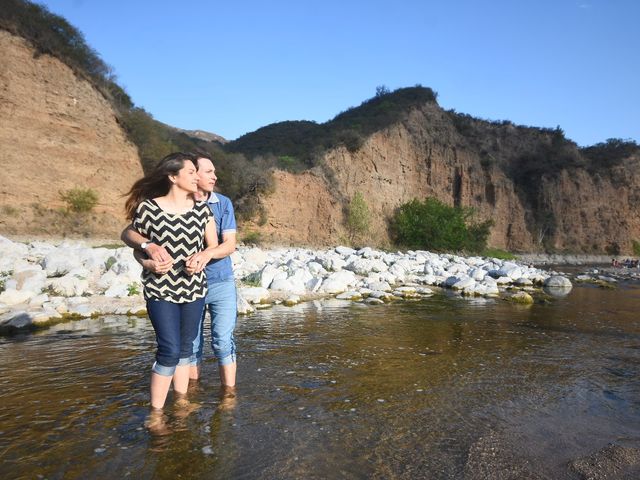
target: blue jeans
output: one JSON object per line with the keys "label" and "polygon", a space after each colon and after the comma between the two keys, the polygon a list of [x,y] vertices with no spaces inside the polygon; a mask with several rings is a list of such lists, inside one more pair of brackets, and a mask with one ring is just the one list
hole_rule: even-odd
{"label": "blue jeans", "polygon": [[147,304],[148,314],[155,331],[158,346],[156,356],[156,360],[151,371],[164,376],[173,376],[177,365],[189,365],[194,340],[198,335],[200,321],[204,308],[204,298],[192,302],[182,303],[177,303],[156,299],[148,299]]}
{"label": "blue jeans", "polygon": [[[218,364],[222,366],[236,362],[236,346],[233,332],[236,324],[237,310],[236,288],[234,279],[211,283],[208,283],[208,289],[205,301],[211,317],[211,324],[212,346],[215,356],[218,360]],[[204,327],[205,312],[203,312],[199,328],[198,334],[193,342],[192,348],[191,365],[200,364],[202,358],[204,341]]]}

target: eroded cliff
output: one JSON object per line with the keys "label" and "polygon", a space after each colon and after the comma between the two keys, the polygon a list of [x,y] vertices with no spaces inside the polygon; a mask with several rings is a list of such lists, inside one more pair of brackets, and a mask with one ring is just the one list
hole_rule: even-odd
{"label": "eroded cliff", "polygon": [[[4,176],[0,186],[0,233],[18,235],[87,235],[107,237],[115,237],[124,225],[122,195],[142,173],[136,147],[128,141],[111,106],[93,86],[56,58],[46,55],[37,56],[29,43],[21,38],[0,29],[0,168]],[[71,215],[64,212],[65,205],[59,193],[73,188],[90,188],[98,194],[99,204],[90,215]]]}
{"label": "eroded cliff", "polygon": [[322,167],[300,174],[276,171],[276,192],[261,199],[267,213],[267,223],[260,228],[267,240],[284,243],[333,244],[347,239],[345,225],[345,207],[357,191],[362,193],[371,211],[371,229],[364,243],[380,246],[390,246],[389,220],[399,205],[412,199],[433,196],[449,204],[475,208],[478,220],[492,219],[494,223],[489,240],[491,246],[517,251],[536,251],[546,249],[558,251],[599,252],[618,247],[623,252],[631,252],[631,239],[640,239],[640,158],[636,153],[611,165],[598,165],[583,156],[573,143],[565,141],[558,143],[558,133],[552,130],[518,127],[506,122],[499,124],[477,121],[472,125],[456,124],[458,117],[432,102],[412,110],[404,120],[373,134],[354,152],[341,147],[328,150],[321,160]]}

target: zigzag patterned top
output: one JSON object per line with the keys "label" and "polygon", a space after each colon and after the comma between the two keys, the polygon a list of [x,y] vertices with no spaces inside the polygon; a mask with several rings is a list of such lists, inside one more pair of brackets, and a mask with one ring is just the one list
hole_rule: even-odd
{"label": "zigzag patterned top", "polygon": [[186,303],[204,297],[206,293],[206,277],[204,271],[193,275],[186,274],[185,265],[185,258],[204,249],[205,228],[207,224],[213,217],[210,209],[205,202],[197,202],[192,209],[183,214],[173,214],[166,212],[152,199],[146,199],[138,205],[133,222],[133,227],[141,234],[153,242],[165,247],[174,260],[174,265],[170,271],[162,275],[157,275],[152,272],[143,270],[142,277],[145,299],[160,299],[175,303]]}

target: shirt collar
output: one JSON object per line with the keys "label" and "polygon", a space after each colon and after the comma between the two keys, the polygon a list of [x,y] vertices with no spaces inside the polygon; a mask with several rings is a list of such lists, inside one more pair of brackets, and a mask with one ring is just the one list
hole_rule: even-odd
{"label": "shirt collar", "polygon": [[219,200],[215,193],[213,192],[212,191],[206,201],[208,203],[218,203],[219,201]]}

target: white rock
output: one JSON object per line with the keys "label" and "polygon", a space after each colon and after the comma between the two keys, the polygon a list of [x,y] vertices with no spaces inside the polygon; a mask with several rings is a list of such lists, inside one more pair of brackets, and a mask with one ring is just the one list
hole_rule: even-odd
{"label": "white rock", "polygon": [[242,256],[245,262],[253,264],[259,267],[262,267],[268,259],[268,254],[260,248],[250,248],[242,252]]}
{"label": "white rock", "polygon": [[556,275],[557,276],[552,276],[547,279],[544,283],[544,287],[566,288],[568,289],[572,288],[571,281],[567,278],[562,276]]}
{"label": "white rock", "polygon": [[32,316],[28,312],[24,311],[10,311],[0,315],[0,325],[6,327],[24,328],[32,324]]}
{"label": "white rock", "polygon": [[533,282],[529,279],[524,277],[520,277],[514,281],[515,285],[522,286],[532,286],[533,284]]}
{"label": "white rock", "polygon": [[356,284],[357,280],[355,275],[352,271],[342,270],[341,271],[335,272],[329,275],[323,282],[319,289],[319,291],[332,294],[333,293],[341,293],[347,290],[351,286]]}
{"label": "white rock", "polygon": [[250,313],[251,313],[255,310],[254,309],[244,297],[240,294],[238,294],[237,297],[237,310],[238,314],[243,315]]}
{"label": "white rock", "polygon": [[252,304],[258,304],[264,301],[269,300],[270,296],[269,292],[266,288],[258,287],[246,287],[239,289],[240,294],[247,301]]}
{"label": "white rock", "polygon": [[71,249],[59,248],[54,250],[44,257],[41,264],[48,276],[63,275],[74,269],[82,266],[80,254],[78,249]]}
{"label": "white rock", "polygon": [[462,277],[454,276],[450,276],[445,279],[444,284],[445,287],[451,287],[462,279]]}
{"label": "white rock", "polygon": [[476,282],[473,278],[466,276],[461,278],[456,282],[451,285],[452,290],[472,290],[476,283]]}
{"label": "white rock", "polygon": [[348,247],[343,246],[339,246],[334,249],[336,253],[337,253],[342,256],[345,257],[355,254],[357,252],[353,249]]}
{"label": "white rock", "polygon": [[298,295],[292,295],[288,297],[283,301],[283,304],[287,306],[291,306],[295,305],[299,303],[301,299]]}
{"label": "white rock", "polygon": [[317,277],[313,277],[313,278],[306,282],[305,285],[305,289],[310,292],[317,292],[321,285],[323,280],[322,279]]}
{"label": "white rock", "polygon": [[318,257],[314,260],[321,264],[324,269],[328,271],[334,271],[336,272],[341,270],[348,263],[336,254],[327,254],[326,256]]}
{"label": "white rock", "polygon": [[[121,283],[113,283],[104,293],[104,297],[115,298],[113,297],[121,298],[125,298],[129,296],[129,288],[127,284]],[[138,291],[140,291],[143,289],[139,286]]]}
{"label": "white rock", "polygon": [[260,274],[260,286],[263,288],[269,288],[277,273],[285,273],[270,264],[265,265]]}
{"label": "white rock", "polygon": [[382,281],[375,281],[367,284],[367,288],[378,291],[385,291],[387,292],[392,290],[392,289],[388,282]]}
{"label": "white rock", "polygon": [[30,298],[36,295],[34,292],[25,290],[17,290],[12,288],[8,288],[0,294],[0,303],[5,304],[9,306],[15,305],[27,302]]}
{"label": "white rock", "polygon": [[481,268],[473,268],[469,274],[470,277],[477,281],[481,281],[486,277],[488,272],[485,269]]}
{"label": "white rock", "polygon": [[362,299],[362,294],[358,291],[351,290],[337,295],[336,298],[339,299],[357,301]]}
{"label": "white rock", "polygon": [[45,303],[49,301],[49,296],[46,294],[42,293],[33,297],[29,300],[29,305],[32,306],[41,306]]}
{"label": "white rock", "polygon": [[366,305],[367,304],[372,305],[377,305],[384,304],[384,301],[380,299],[372,297],[370,297],[365,300]]}
{"label": "white rock", "polygon": [[311,274],[315,276],[325,275],[327,272],[322,266],[322,265],[314,261],[307,263],[306,267]]}
{"label": "white rock", "polygon": [[65,276],[48,280],[47,287],[61,295],[66,297],[79,296],[84,294],[89,288],[89,282],[85,279],[70,275],[65,275]]}

